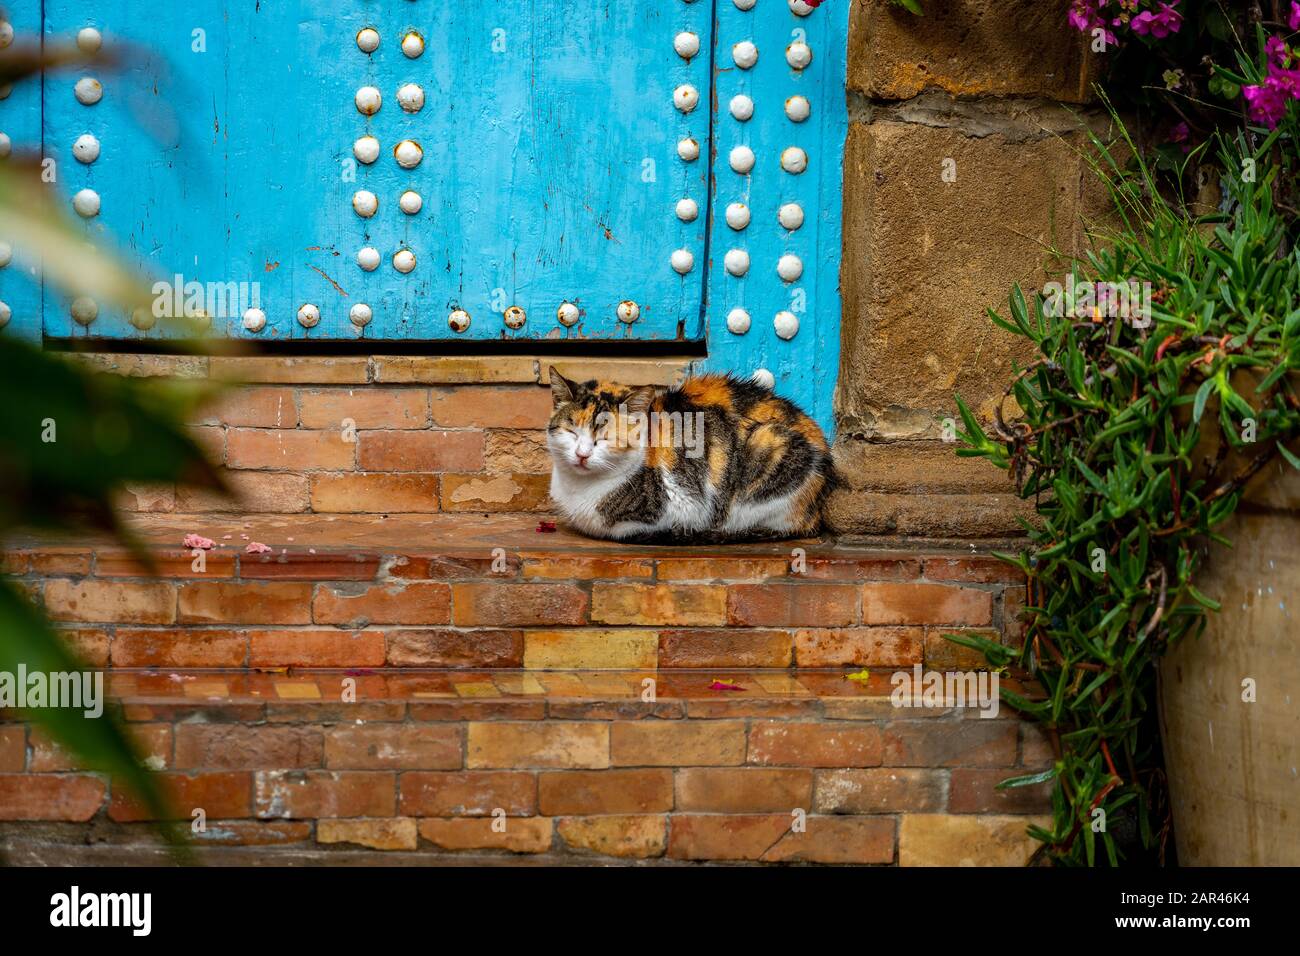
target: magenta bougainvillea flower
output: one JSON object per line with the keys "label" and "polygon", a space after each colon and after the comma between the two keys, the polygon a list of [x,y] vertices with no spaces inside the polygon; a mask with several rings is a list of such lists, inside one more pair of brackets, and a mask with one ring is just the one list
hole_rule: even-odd
{"label": "magenta bougainvillea flower", "polygon": [[1300,30],[1300,2],[1291,1],[1290,6],[1290,11],[1288,21],[1288,25],[1291,30]]}
{"label": "magenta bougainvillea flower", "polygon": [[1142,35],[1149,35],[1157,39],[1163,39],[1181,28],[1182,15],[1172,8],[1179,0],[1172,0],[1172,3],[1160,3],[1158,9],[1141,11],[1128,22],[1133,32]]}

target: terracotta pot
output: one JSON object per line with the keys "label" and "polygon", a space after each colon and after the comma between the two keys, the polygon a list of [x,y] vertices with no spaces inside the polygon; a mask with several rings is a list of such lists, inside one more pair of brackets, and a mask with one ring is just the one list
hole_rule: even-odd
{"label": "terracotta pot", "polygon": [[[1236,547],[1213,546],[1197,587],[1223,604],[1221,613],[1210,615],[1204,635],[1179,643],[1161,663],[1161,718],[1179,861],[1188,866],[1300,865],[1300,474],[1280,460],[1270,464],[1251,482],[1238,513],[1219,529]],[[1253,682],[1254,702],[1243,700],[1247,681]]]}

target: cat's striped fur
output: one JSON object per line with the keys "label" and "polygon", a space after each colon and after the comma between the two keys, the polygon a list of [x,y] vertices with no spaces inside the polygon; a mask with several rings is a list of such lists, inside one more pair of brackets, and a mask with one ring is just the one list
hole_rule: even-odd
{"label": "cat's striped fur", "polygon": [[675,388],[629,386],[594,380],[578,384],[550,369],[554,409],[548,427],[548,445],[553,461],[551,497],[563,518],[578,531],[595,537],[624,540],[712,541],[753,537],[795,537],[816,534],[820,528],[823,497],[835,481],[828,443],[818,425],[792,403],[755,382],[722,375],[698,376]]}

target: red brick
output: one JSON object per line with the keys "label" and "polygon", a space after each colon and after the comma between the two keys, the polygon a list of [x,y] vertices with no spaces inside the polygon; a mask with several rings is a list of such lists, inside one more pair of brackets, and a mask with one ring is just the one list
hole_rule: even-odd
{"label": "red brick", "polygon": [[1020,765],[1031,771],[1045,769],[1053,765],[1057,759],[1050,735],[1038,725],[1021,724]]}
{"label": "red brick", "polygon": [[774,578],[785,578],[791,575],[791,561],[784,558],[755,557],[751,558],[706,557],[660,558],[656,563],[659,581],[764,581]]}
{"label": "red brick", "polygon": [[[27,764],[30,773],[68,772],[86,770],[108,770],[104,765],[94,765],[74,755],[51,739],[42,731],[33,726],[29,736],[31,754]],[[126,735],[136,748],[141,760],[152,769],[162,769],[170,765],[172,760],[172,726],[165,723],[133,723],[128,725]]]}
{"label": "red brick", "polygon": [[727,619],[727,589],[720,585],[640,584],[611,584],[597,582],[592,589],[592,618],[593,622],[623,625],[631,624],[668,625],[695,627],[725,624]]}
{"label": "red brick", "polygon": [[394,815],[396,806],[396,777],[392,772],[285,771],[261,771],[254,775],[254,802],[256,816],[263,819],[276,818],[299,819],[333,817],[385,817]]}
{"label": "red brick", "polygon": [[753,723],[749,735],[748,760],[749,764],[779,765],[805,767],[859,767],[876,766],[881,763],[882,748],[881,733],[878,727],[868,724],[857,725],[841,722],[824,724],[772,721]]}
{"label": "red brick", "polygon": [[[202,809],[208,819],[249,817],[251,809],[252,779],[248,772],[205,772],[193,773],[167,772],[153,776],[163,792],[171,819],[190,820],[195,809]],[[119,822],[131,822],[153,819],[152,815],[129,794],[124,785],[115,781],[108,813],[110,818]]]}
{"label": "red brick", "polygon": [[917,583],[874,583],[863,586],[863,622],[869,624],[910,624],[989,625],[992,619],[992,596],[990,592],[939,584]]}
{"label": "red brick", "polygon": [[883,762],[885,766],[946,767],[1013,767],[1016,759],[1018,723],[1010,720],[973,719],[957,721],[893,721],[882,731],[883,747]]}
{"label": "red brick", "polygon": [[45,547],[31,552],[29,558],[29,573],[44,575],[82,576],[90,573],[91,555],[89,549],[73,547],[64,548],[54,547]]}
{"label": "red brick", "polygon": [[57,633],[70,652],[88,667],[105,668],[109,661],[110,636],[107,630],[100,628],[58,628]]}
{"label": "red brick", "polygon": [[436,425],[454,427],[515,428],[545,428],[553,408],[550,390],[531,385],[498,387],[472,386],[434,388],[431,395],[433,420]]}
{"label": "red brick", "polygon": [[451,819],[429,818],[419,821],[419,835],[444,850],[500,849],[518,853],[544,853],[550,849],[552,842],[552,821],[548,818],[500,818],[463,817]]}
{"label": "red brick", "polygon": [[727,622],[734,625],[755,626],[783,626],[806,627],[847,625],[856,623],[858,616],[858,588],[852,585],[805,583],[797,584],[737,585],[728,588]]}
{"label": "red brick", "polygon": [[738,721],[619,721],[612,724],[611,737],[611,759],[614,766],[732,766],[744,763],[745,749],[745,724]]}
{"label": "red brick", "polygon": [[851,553],[828,555],[809,555],[805,561],[805,569],[801,576],[810,580],[853,581],[916,580],[921,576],[922,565],[920,559],[893,555],[857,556]]}
{"label": "red brick", "polygon": [[365,552],[314,553],[310,550],[282,548],[271,553],[240,556],[239,575],[246,579],[361,581],[373,580],[378,573],[380,561],[379,555]]}
{"label": "red brick", "polygon": [[325,475],[311,476],[311,507],[315,512],[338,513],[431,513],[440,511],[438,475],[416,474],[382,474]]}
{"label": "red brick", "polygon": [[683,768],[676,775],[676,806],[678,810],[737,813],[784,812],[800,809],[810,813],[812,806],[813,771],[805,769],[747,769]]}
{"label": "red brick", "polygon": [[818,771],[816,777],[814,806],[818,813],[853,813],[862,814],[916,812],[942,812],[947,803],[947,781],[944,771],[898,768],[871,768]]}
{"label": "red brick", "polygon": [[210,359],[209,374],[213,380],[236,382],[327,384],[365,384],[369,376],[369,359],[365,357],[233,356],[229,357],[215,356]]}
{"label": "red brick", "polygon": [[79,774],[16,774],[0,774],[0,821],[37,820],[83,822],[93,818],[104,802],[107,787],[100,778]]}
{"label": "red brick", "polygon": [[447,628],[389,630],[387,637],[387,664],[394,666],[453,668],[513,668],[523,666],[524,632],[516,630],[455,630]]}
{"label": "red brick", "polygon": [[334,586],[320,585],[311,608],[316,623],[342,624],[354,627],[363,627],[369,624],[406,624],[413,625],[446,624],[450,616],[450,589],[447,584],[432,582],[397,582],[390,584],[365,587],[353,585]]}
{"label": "red brick", "polygon": [[295,428],[298,421],[298,413],[292,389],[275,387],[241,387],[233,388],[219,396],[217,400],[204,406],[194,419],[196,424],[222,424],[239,427],[278,428]]}
{"label": "red brick", "polygon": [[888,864],[895,860],[895,820],[888,816],[840,817],[808,816],[804,831],[793,829],[760,857],[764,862],[808,862],[830,864]]}
{"label": "red brick", "polygon": [[392,431],[366,431],[361,434],[358,460],[362,470],[374,472],[474,472],[483,468],[483,433],[479,431],[447,431],[435,430],[414,432]]}
{"label": "red brick", "polygon": [[227,434],[226,462],[228,467],[238,469],[256,469],[299,472],[314,470],[352,470],[354,466],[357,442],[346,440],[342,429],[316,431],[277,429],[243,429],[231,428]]}
{"label": "red brick", "polygon": [[151,569],[146,567],[129,552],[120,550],[102,550],[97,553],[95,563],[95,573],[97,577],[149,577],[172,578],[226,578],[234,576],[235,560],[233,551],[217,549],[203,552],[201,571],[195,568],[196,559],[192,549],[176,548],[149,549],[155,566]]}
{"label": "red brick", "polygon": [[1003,610],[1002,616],[1003,626],[1003,642],[1009,646],[1019,648],[1023,646],[1029,623],[1025,620],[1026,596],[1026,587],[1008,587],[1002,594]]}
{"label": "red brick", "polygon": [[630,770],[562,771],[541,773],[538,777],[538,806],[541,813],[547,816],[574,814],[653,813],[671,810],[673,806],[673,775],[671,769],[634,769]]}
{"label": "red brick", "polygon": [[947,635],[977,636],[1000,644],[997,631],[949,627],[928,629],[924,643],[924,664],[928,671],[963,672],[989,670],[989,663],[982,651],[962,645],[948,639]]}
{"label": "red brick", "polygon": [[505,721],[542,720],[546,715],[546,702],[541,699],[486,699],[460,698],[436,700],[412,700],[409,707],[411,719],[418,721],[470,720],[501,720]]}
{"label": "red brick", "polygon": [[1053,781],[1032,785],[998,790],[998,785],[1007,779],[1026,775],[1024,771],[1003,769],[953,769],[951,776],[948,810],[953,813],[1050,813]]}
{"label": "red brick", "polygon": [[476,771],[434,772],[412,771],[402,773],[400,779],[400,810],[402,814],[420,817],[445,816],[490,816],[495,810],[503,810],[508,816],[531,816],[537,812],[537,784],[533,773],[510,771]]}
{"label": "red brick", "polygon": [[786,833],[794,822],[794,818],[790,813],[769,815],[673,814],[670,819],[670,835],[667,854],[670,858],[705,860],[741,860],[756,861]]}
{"label": "red brick", "polygon": [[610,765],[610,732],[608,723],[554,722],[522,723],[502,722],[471,722],[468,727],[467,750],[467,767],[471,769],[492,768],[537,768],[602,769]]}
{"label": "red brick", "polygon": [[174,766],[180,769],[256,770],[261,769],[320,768],[323,761],[323,736],[320,728],[280,726],[252,726],[237,724],[184,723],[176,725]]}
{"label": "red brick", "polygon": [[46,609],[54,620],[151,624],[168,624],[176,620],[176,589],[170,583],[148,583],[51,580],[46,583],[44,597]]}
{"label": "red brick", "polygon": [[789,631],[750,629],[661,630],[659,637],[658,666],[665,668],[735,668],[739,667],[780,668],[790,667],[792,660],[792,639]]}
{"label": "red brick", "polygon": [[855,628],[819,628],[799,630],[795,636],[795,658],[797,666],[814,668],[848,666],[907,666],[922,662],[924,647],[924,629],[919,627],[859,627]]}
{"label": "red brick", "polygon": [[0,725],[0,773],[20,773],[24,770],[26,762],[26,730],[24,725],[20,724]]}
{"label": "red brick", "polygon": [[463,764],[463,728],[455,724],[401,724],[370,723],[366,724],[342,724],[328,729],[325,739],[325,765],[331,769],[370,769],[419,770],[459,769]]}
{"label": "red brick", "polygon": [[942,558],[925,558],[924,577],[931,581],[971,583],[998,583],[1023,584],[1024,574],[1016,567],[989,555]]}
{"label": "red brick", "polygon": [[206,489],[180,486],[176,492],[176,511],[198,513],[214,512],[257,513],[295,513],[307,511],[309,478],[302,474],[223,470],[218,473],[231,493],[227,495]]}
{"label": "red brick", "polygon": [[148,630],[129,630],[118,627],[111,645],[112,664],[117,667],[170,667],[179,668],[202,667],[243,667],[247,658],[247,638],[243,632],[231,630],[200,630],[192,628]]}
{"label": "red brick", "polygon": [[225,820],[213,822],[209,820],[204,831],[196,833],[189,830],[189,837],[200,844],[247,846],[268,846],[301,843],[310,839],[312,832],[312,823],[304,821],[280,821],[270,822],[239,820]]}
{"label": "red brick", "polygon": [[377,631],[347,631],[323,629],[293,630],[258,630],[249,632],[249,646],[250,666],[271,668],[290,667],[378,667],[383,665],[385,657],[384,635]]}
{"label": "red brick", "polygon": [[180,621],[184,623],[245,624],[305,624],[311,622],[311,606],[312,586],[306,583],[277,582],[265,583],[250,582],[246,583],[196,582],[182,585],[180,589]]}
{"label": "red brick", "polygon": [[369,386],[358,389],[301,389],[298,394],[302,427],[309,429],[327,429],[342,431],[344,420],[350,419],[356,429],[418,429],[426,427],[428,420],[428,390],[418,388],[379,388]]}
{"label": "red brick", "polygon": [[490,578],[495,580],[519,577],[521,562],[519,556],[513,554],[488,556],[478,553],[444,553],[429,556],[409,554],[398,556],[387,566],[387,573],[393,579],[425,579],[440,580]]}
{"label": "red brick", "polygon": [[416,821],[408,818],[392,818],[388,819],[323,819],[317,822],[317,842],[323,844],[349,843],[377,850],[391,851],[398,850],[415,850],[418,845],[418,835]]}
{"label": "red brick", "polygon": [[524,554],[522,576],[527,579],[536,578],[558,580],[606,580],[624,578],[650,578],[653,574],[653,564],[650,560],[621,556],[593,556],[548,554],[538,555]]}
{"label": "red brick", "polygon": [[449,512],[480,512],[491,513],[543,511],[548,504],[549,486],[549,475],[515,473],[503,474],[469,474],[447,473],[440,477],[440,499],[443,510]]}
{"label": "red brick", "polygon": [[580,588],[567,584],[533,584],[494,583],[490,584],[452,584],[452,622],[459,626],[497,626],[582,624],[586,621],[588,597]]}
{"label": "red brick", "polygon": [[556,820],[556,831],[566,845],[574,850],[627,859],[646,859],[662,856],[666,846],[666,817],[659,815],[607,815],[594,817],[564,817]]}

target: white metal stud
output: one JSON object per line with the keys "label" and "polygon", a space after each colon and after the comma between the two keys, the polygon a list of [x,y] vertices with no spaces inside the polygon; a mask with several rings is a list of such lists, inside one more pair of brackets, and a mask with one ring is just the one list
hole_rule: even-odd
{"label": "white metal stud", "polygon": [[735,7],[742,11],[750,11],[755,5],[757,0],[733,0]]}
{"label": "white metal stud", "polygon": [[780,257],[777,264],[777,274],[785,282],[796,282],[803,274],[803,265],[801,259],[796,255],[788,253]]}
{"label": "white metal stud", "polygon": [[748,95],[742,94],[738,94],[729,101],[729,110],[731,114],[736,120],[744,122],[752,118],[754,111],[754,102]]}
{"label": "white metal stud", "polygon": [[356,46],[364,53],[369,54],[374,52],[379,47],[381,40],[379,32],[372,27],[367,27],[360,30],[356,36]]}
{"label": "white metal stud", "polygon": [[758,61],[758,50],[753,42],[746,40],[735,44],[732,49],[733,61],[738,68],[745,70],[752,68]]}
{"label": "white metal stud", "polygon": [[796,15],[801,17],[805,17],[812,13],[815,8],[802,0],[788,0],[788,4],[791,11]]}
{"label": "white metal stud", "polygon": [[411,31],[404,36],[401,45],[402,52],[407,57],[413,59],[418,58],[424,51],[424,42],[422,37],[417,32]]}
{"label": "white metal stud", "polygon": [[83,164],[89,164],[95,162],[100,154],[100,144],[96,137],[88,133],[79,136],[73,145],[72,150],[74,157]]}
{"label": "white metal stud", "polygon": [[806,97],[796,95],[787,99],[785,103],[785,112],[788,118],[794,122],[802,122],[809,118],[810,112],[810,104]]}
{"label": "white metal stud", "polygon": [[775,388],[775,378],[772,372],[764,368],[759,368],[751,376],[752,380],[761,387],[771,390]]}
{"label": "white metal stud", "polygon": [[101,101],[104,91],[100,81],[92,77],[83,77],[77,81],[74,87],[74,94],[79,103],[85,105],[94,105]]}
{"label": "white metal stud", "polygon": [[371,86],[363,86],[357,90],[354,96],[354,102],[358,111],[364,115],[373,115],[380,110],[382,103],[382,95],[378,88]]}
{"label": "white metal stud", "polygon": [[354,303],[349,310],[349,319],[352,324],[358,328],[363,328],[370,323],[373,317],[373,312],[370,306],[364,303]]}
{"label": "white metal stud", "polygon": [[512,305],[506,309],[503,315],[503,321],[508,328],[515,330],[522,328],[526,322],[526,311],[521,307],[517,305]]}
{"label": "white metal stud", "polygon": [[733,148],[729,154],[729,165],[737,173],[743,175],[750,173],[755,165],[755,154],[749,146],[741,145]]}
{"label": "white metal stud", "polygon": [[400,273],[407,274],[414,270],[416,266],[416,258],[413,252],[407,249],[402,249],[395,253],[393,257],[393,265],[396,271]]}
{"label": "white metal stud", "polygon": [[319,323],[321,317],[319,309],[316,305],[308,303],[301,306],[297,312],[297,321],[305,328],[311,328],[315,326]]}
{"label": "white metal stud", "polygon": [[409,190],[402,193],[399,199],[399,207],[403,213],[410,215],[414,215],[420,212],[423,203],[422,198],[418,192]]}
{"label": "white metal stud", "polygon": [[805,42],[796,41],[786,48],[786,59],[789,66],[796,70],[803,70],[812,62],[812,50]]}
{"label": "white metal stud", "polygon": [[378,209],[378,198],[374,193],[367,190],[360,190],[353,194],[352,205],[357,215],[367,219],[374,216]]}
{"label": "white metal stud", "polygon": [[83,218],[93,218],[99,214],[101,207],[101,201],[98,193],[90,189],[83,189],[75,194],[72,201],[74,210]]}
{"label": "white metal stud", "polygon": [[0,49],[8,48],[12,44],[14,37],[14,29],[12,25],[9,21],[0,21]]}
{"label": "white metal stud", "polygon": [[405,169],[413,169],[421,163],[423,156],[422,148],[415,142],[411,140],[402,140],[394,149],[394,156],[399,166]]}
{"label": "white metal stud", "polygon": [[683,249],[678,249],[673,252],[670,259],[672,267],[677,273],[684,275],[688,273],[693,269],[694,261],[694,256],[689,250]]}
{"label": "white metal stud", "polygon": [[778,337],[784,340],[790,340],[797,334],[799,327],[799,319],[790,311],[783,310],[776,313],[774,320],[774,329]]}
{"label": "white metal stud", "polygon": [[781,166],[787,172],[793,174],[801,174],[807,167],[808,158],[805,151],[798,147],[789,147],[781,153]]}
{"label": "white metal stud", "polygon": [[81,29],[78,33],[76,39],[76,45],[82,52],[89,53],[95,53],[101,48],[103,40],[100,31],[90,26]]}
{"label": "white metal stud", "polygon": [[448,317],[448,325],[454,332],[461,333],[467,330],[472,322],[469,313],[462,309],[456,309],[451,312]]}
{"label": "white metal stud", "polygon": [[355,158],[363,164],[372,164],[378,159],[380,152],[380,141],[374,136],[366,135],[355,140],[353,149]]}
{"label": "white metal stud", "polygon": [[364,247],[356,253],[356,260],[359,267],[366,272],[373,271],[379,266],[381,259],[380,253],[374,247]]}
{"label": "white metal stud", "polygon": [[627,324],[632,324],[639,318],[640,312],[640,307],[635,301],[629,300],[623,300],[617,307],[616,311],[618,319]]}
{"label": "white metal stud", "polygon": [[8,325],[12,316],[12,311],[10,307],[7,303],[0,301],[0,330]]}
{"label": "white metal stud", "polygon": [[4,268],[8,266],[12,260],[12,246],[7,242],[0,242],[0,268]]}
{"label": "white metal stud", "polygon": [[152,309],[142,306],[138,306],[132,310],[129,320],[132,326],[141,331],[146,331],[152,328],[156,322],[156,318],[153,313]]}
{"label": "white metal stud", "polygon": [[677,152],[680,158],[684,161],[691,162],[699,158],[700,151],[699,142],[690,137],[680,140],[677,146]]}
{"label": "white metal stud", "polygon": [[688,61],[699,53],[700,47],[700,39],[698,35],[689,31],[678,32],[674,39],[674,50],[679,56]]}
{"label": "white metal stud", "polygon": [[726,323],[729,332],[738,335],[746,334],[751,326],[751,317],[749,312],[743,308],[738,307],[733,309],[727,314]]}
{"label": "white metal stud", "polygon": [[799,229],[804,224],[804,213],[802,207],[796,203],[785,203],[778,209],[778,221],[786,229],[792,231]]}
{"label": "white metal stud", "polygon": [[12,154],[12,142],[8,134],[0,133],[0,159],[7,158]]}
{"label": "white metal stud", "polygon": [[747,251],[742,249],[731,249],[724,255],[724,265],[726,270],[730,275],[738,277],[746,275],[750,267],[750,257]]}
{"label": "white metal stud", "polygon": [[734,230],[743,230],[749,225],[751,217],[749,208],[743,203],[736,202],[728,205],[725,211],[725,220],[728,226]]}
{"label": "white metal stud", "polygon": [[682,84],[674,90],[673,99],[675,107],[683,113],[689,113],[695,109],[699,102],[699,91],[691,84]]}
{"label": "white metal stud", "polygon": [[259,308],[249,308],[242,314],[242,325],[245,330],[254,333],[260,333],[265,327],[267,319],[265,312]]}
{"label": "white metal stud", "polygon": [[98,315],[98,305],[92,298],[83,296],[73,299],[70,308],[70,313],[73,320],[86,327],[93,322]]}
{"label": "white metal stud", "polygon": [[571,327],[577,323],[580,317],[580,310],[574,303],[566,301],[561,303],[557,310],[556,316],[559,323],[566,327]]}
{"label": "white metal stud", "polygon": [[678,218],[684,222],[693,222],[698,216],[699,211],[697,202],[693,199],[687,197],[681,199],[677,202],[675,211]]}
{"label": "white metal stud", "polygon": [[419,112],[425,104],[425,95],[423,90],[417,83],[407,83],[397,89],[397,101],[402,110],[409,113]]}

